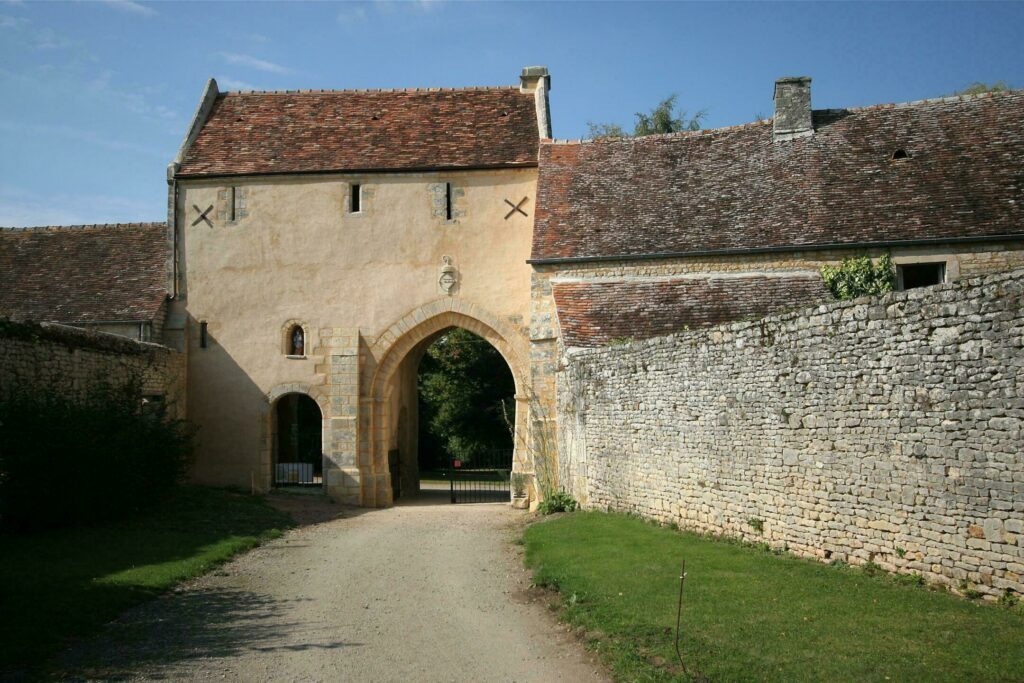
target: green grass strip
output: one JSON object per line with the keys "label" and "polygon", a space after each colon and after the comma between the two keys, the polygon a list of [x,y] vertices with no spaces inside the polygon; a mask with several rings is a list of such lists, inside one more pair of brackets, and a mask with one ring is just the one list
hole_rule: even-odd
{"label": "green grass strip", "polygon": [[624,681],[686,680],[678,666],[673,646],[680,560],[686,558],[687,570],[683,614],[683,653],[688,668],[713,681],[981,681],[1024,681],[1024,607],[1005,608],[973,602],[856,569],[838,567],[663,528],[623,515],[590,512],[573,514],[531,525],[525,532],[526,563],[535,570],[535,582],[561,591],[564,619],[588,630],[591,645],[599,650],[617,678]]}
{"label": "green grass strip", "polygon": [[0,632],[0,673],[39,664],[71,638],[91,635],[127,608],[152,598],[180,582],[202,574],[236,554],[277,536],[293,524],[288,516],[270,507],[263,499],[219,489],[183,487],[167,501],[124,522],[22,535],[0,536]]}

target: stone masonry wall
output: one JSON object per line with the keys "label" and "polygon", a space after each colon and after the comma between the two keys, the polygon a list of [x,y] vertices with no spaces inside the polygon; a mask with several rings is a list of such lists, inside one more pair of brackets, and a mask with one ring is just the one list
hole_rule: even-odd
{"label": "stone masonry wall", "polygon": [[739,536],[784,547],[798,554],[859,564],[872,561],[891,571],[922,573],[927,580],[959,586],[963,581],[993,597],[1007,588],[1024,592],[1024,269],[876,298],[830,304],[758,320],[599,349],[571,350],[558,381],[560,464],[563,484],[588,507],[628,511],[695,530]]}
{"label": "stone masonry wall", "polygon": [[99,381],[121,385],[135,378],[141,381],[144,395],[162,397],[174,415],[184,418],[186,385],[184,355],[162,346],[56,324],[18,323],[0,320],[0,395],[26,387],[38,387],[48,391],[74,396],[82,395]]}

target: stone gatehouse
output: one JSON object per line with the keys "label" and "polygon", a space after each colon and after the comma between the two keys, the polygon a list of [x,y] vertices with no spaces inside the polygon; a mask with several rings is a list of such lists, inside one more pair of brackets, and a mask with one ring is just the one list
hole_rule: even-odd
{"label": "stone gatehouse", "polygon": [[[200,428],[196,480],[265,490],[273,485],[278,457],[275,410],[298,395],[314,400],[321,429],[323,486],[336,499],[368,506],[389,505],[397,490],[415,487],[417,441],[415,375],[421,353],[445,329],[465,326],[499,349],[516,379],[516,445],[561,423],[555,399],[570,352],[753,318],[827,300],[818,269],[855,253],[892,254],[903,288],[933,285],[1024,265],[1024,212],[1019,160],[1024,157],[1024,93],[1012,92],[851,109],[811,110],[810,78],[782,78],[776,83],[773,119],[722,129],[625,139],[562,141],[552,139],[547,68],[528,67],[514,86],[455,90],[223,92],[210,80],[177,156],[168,168],[167,224],[0,230],[0,314],[103,328],[159,341],[187,354],[188,418]],[[113,311],[89,308],[108,291],[122,292]],[[80,287],[32,286],[41,279],[54,284],[74,272]],[[531,472],[527,448],[516,453],[516,469]]]}

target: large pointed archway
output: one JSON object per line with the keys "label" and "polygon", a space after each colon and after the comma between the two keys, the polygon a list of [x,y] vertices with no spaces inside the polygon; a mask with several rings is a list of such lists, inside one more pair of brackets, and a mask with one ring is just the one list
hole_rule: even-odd
{"label": "large pointed archway", "polygon": [[[494,347],[506,362],[514,380],[516,405],[513,439],[513,471],[532,472],[527,445],[528,441],[528,364],[524,361],[525,337],[492,315],[472,304],[464,305],[452,298],[437,301],[414,311],[396,323],[379,337],[370,354],[376,363],[362,398],[363,418],[359,460],[361,499],[363,505],[384,506],[393,504],[395,487],[391,477],[395,447],[401,439],[402,394],[415,379],[415,368],[420,357],[439,335],[454,327],[463,328],[484,339]],[[410,378],[408,367],[413,370]]]}

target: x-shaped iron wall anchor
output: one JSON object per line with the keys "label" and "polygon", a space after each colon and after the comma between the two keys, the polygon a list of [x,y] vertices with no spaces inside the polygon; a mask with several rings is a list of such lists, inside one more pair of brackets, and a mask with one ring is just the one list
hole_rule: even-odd
{"label": "x-shaped iron wall anchor", "polygon": [[208,214],[213,210],[214,206],[211,205],[204,211],[194,204],[193,205],[193,209],[200,214],[191,224],[193,227],[203,221],[207,223],[209,227],[213,227],[212,221],[208,218]]}
{"label": "x-shaped iron wall anchor", "polygon": [[528,197],[523,197],[517,204],[513,204],[510,200],[504,199],[505,203],[509,205],[512,209],[505,215],[505,221],[515,213],[518,212],[524,216],[527,216],[527,213],[521,209],[521,206],[527,201]]}

